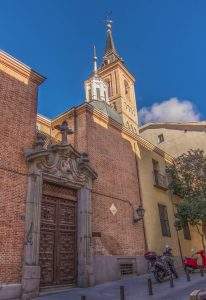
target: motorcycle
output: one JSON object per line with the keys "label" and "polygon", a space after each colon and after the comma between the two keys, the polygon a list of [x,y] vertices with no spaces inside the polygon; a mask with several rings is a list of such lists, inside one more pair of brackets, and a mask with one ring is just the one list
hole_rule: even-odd
{"label": "motorcycle", "polygon": [[178,274],[175,268],[173,255],[172,252],[172,248],[171,248],[168,246],[166,246],[166,248],[164,252],[163,251],[163,256],[165,256],[166,262],[168,265],[171,272],[174,276],[176,278],[178,278]]}
{"label": "motorcycle", "polygon": [[[206,266],[206,254],[204,250],[201,250],[196,252],[190,257],[186,257],[183,259],[183,263],[184,265],[185,271],[191,272],[197,269],[205,268]],[[201,258],[201,264],[198,264],[198,258],[198,257],[202,257]],[[199,256],[197,257],[194,257],[194,255],[195,255]]]}
{"label": "motorcycle", "polygon": [[164,281],[165,279],[166,278],[172,275],[176,278],[178,278],[178,275],[175,269],[172,253],[172,249],[168,247],[167,247],[165,251],[164,250],[163,255],[159,256],[154,251],[150,251],[146,253],[145,254],[145,258],[148,262],[148,272],[153,274],[156,281],[160,283]]}

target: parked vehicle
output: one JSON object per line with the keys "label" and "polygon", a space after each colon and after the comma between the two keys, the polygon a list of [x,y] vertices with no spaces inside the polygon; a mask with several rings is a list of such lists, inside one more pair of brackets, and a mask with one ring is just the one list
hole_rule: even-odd
{"label": "parked vehicle", "polygon": [[[185,257],[185,259],[183,261],[184,266],[186,271],[191,272],[194,270],[202,268],[206,268],[206,254],[204,250],[201,250],[196,252],[190,257]],[[201,264],[198,264],[198,256],[201,257]],[[196,256],[196,257],[193,256],[197,255]]]}
{"label": "parked vehicle", "polygon": [[171,273],[176,279],[178,276],[178,275],[175,269],[172,252],[172,249],[168,247],[167,247],[164,252],[163,255],[159,256],[154,252],[152,251],[145,253],[145,258],[148,262],[148,272],[153,273],[154,276],[157,282],[162,282],[169,276],[171,276]]}
{"label": "parked vehicle", "polygon": [[164,256],[169,267],[171,272],[174,276],[176,278],[178,278],[178,274],[175,268],[174,262],[174,258],[172,252],[172,248],[168,246],[166,246],[164,253],[163,251],[163,256]]}

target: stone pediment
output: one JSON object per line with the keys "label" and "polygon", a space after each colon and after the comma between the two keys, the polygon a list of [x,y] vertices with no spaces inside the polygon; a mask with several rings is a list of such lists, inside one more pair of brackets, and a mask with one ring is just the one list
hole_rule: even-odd
{"label": "stone pediment", "polygon": [[89,164],[89,160],[86,154],[77,152],[71,145],[67,144],[55,144],[47,147],[47,149],[39,148],[38,147],[33,149],[27,150],[25,152],[26,159],[30,166],[30,172],[37,174],[41,174],[51,178],[51,179],[61,181],[65,183],[69,183],[79,187],[85,185],[89,179],[93,179],[97,178],[96,172],[91,168]]}
{"label": "stone pediment", "polygon": [[[91,198],[92,182],[97,176],[96,172],[91,168],[87,154],[76,151],[72,145],[68,144],[66,136],[72,132],[65,122],[58,126],[62,136],[62,141],[57,144],[48,144],[45,140],[45,135],[37,131],[37,137],[33,148],[25,151],[25,156],[27,161],[29,173],[28,176],[28,184],[26,205],[25,226],[26,233],[25,236],[25,244],[24,267],[22,279],[22,293],[25,299],[30,299],[31,291],[37,295],[40,279],[40,273],[41,263],[39,259],[40,252],[41,228],[42,199],[48,196],[51,197],[52,203],[54,198],[59,198],[58,203],[63,199],[63,204],[68,205],[72,203],[72,208],[76,209],[76,214],[78,229],[76,233],[77,241],[77,250],[79,262],[78,267],[78,282],[81,286],[85,286],[89,285],[93,277],[92,271],[88,273],[88,266],[92,270],[92,254],[91,239],[92,235],[91,228],[91,218],[92,208]],[[62,212],[63,218],[72,218],[67,210],[63,208]],[[34,277],[28,278],[28,273],[32,270],[33,273],[38,271],[38,275],[34,274]],[[45,186],[55,186],[56,191],[54,194],[53,189],[46,190]],[[56,212],[52,220],[57,218]]]}

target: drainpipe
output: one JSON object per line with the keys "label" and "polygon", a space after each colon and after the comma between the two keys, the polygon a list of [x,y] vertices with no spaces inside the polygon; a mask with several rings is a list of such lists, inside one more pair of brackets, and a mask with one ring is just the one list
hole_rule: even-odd
{"label": "drainpipe", "polygon": [[[139,193],[140,205],[143,206],[142,193],[141,185],[140,180],[139,170],[138,159],[136,153],[134,153],[135,158],[135,162],[137,175],[138,187]],[[148,245],[146,235],[145,225],[144,218],[142,219],[143,229],[144,236],[145,248],[145,252],[149,251],[148,250]]]}

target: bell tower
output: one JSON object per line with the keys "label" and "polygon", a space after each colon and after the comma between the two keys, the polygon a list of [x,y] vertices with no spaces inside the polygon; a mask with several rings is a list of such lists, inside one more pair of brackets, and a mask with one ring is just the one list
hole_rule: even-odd
{"label": "bell tower", "polygon": [[102,64],[98,70],[98,75],[107,83],[108,91],[108,103],[122,116],[123,124],[125,127],[135,133],[138,133],[138,120],[136,104],[135,91],[134,87],[135,81],[134,77],[128,70],[125,66],[123,59],[119,55],[115,47],[115,46],[112,34],[112,21],[108,19],[106,27],[107,27],[106,45]]}
{"label": "bell tower", "polygon": [[85,86],[86,102],[96,101],[96,100],[100,101],[104,101],[108,102],[108,88],[106,83],[98,74],[97,64],[97,60],[96,49],[94,45],[93,65],[93,72],[91,78],[85,81],[84,86]]}

